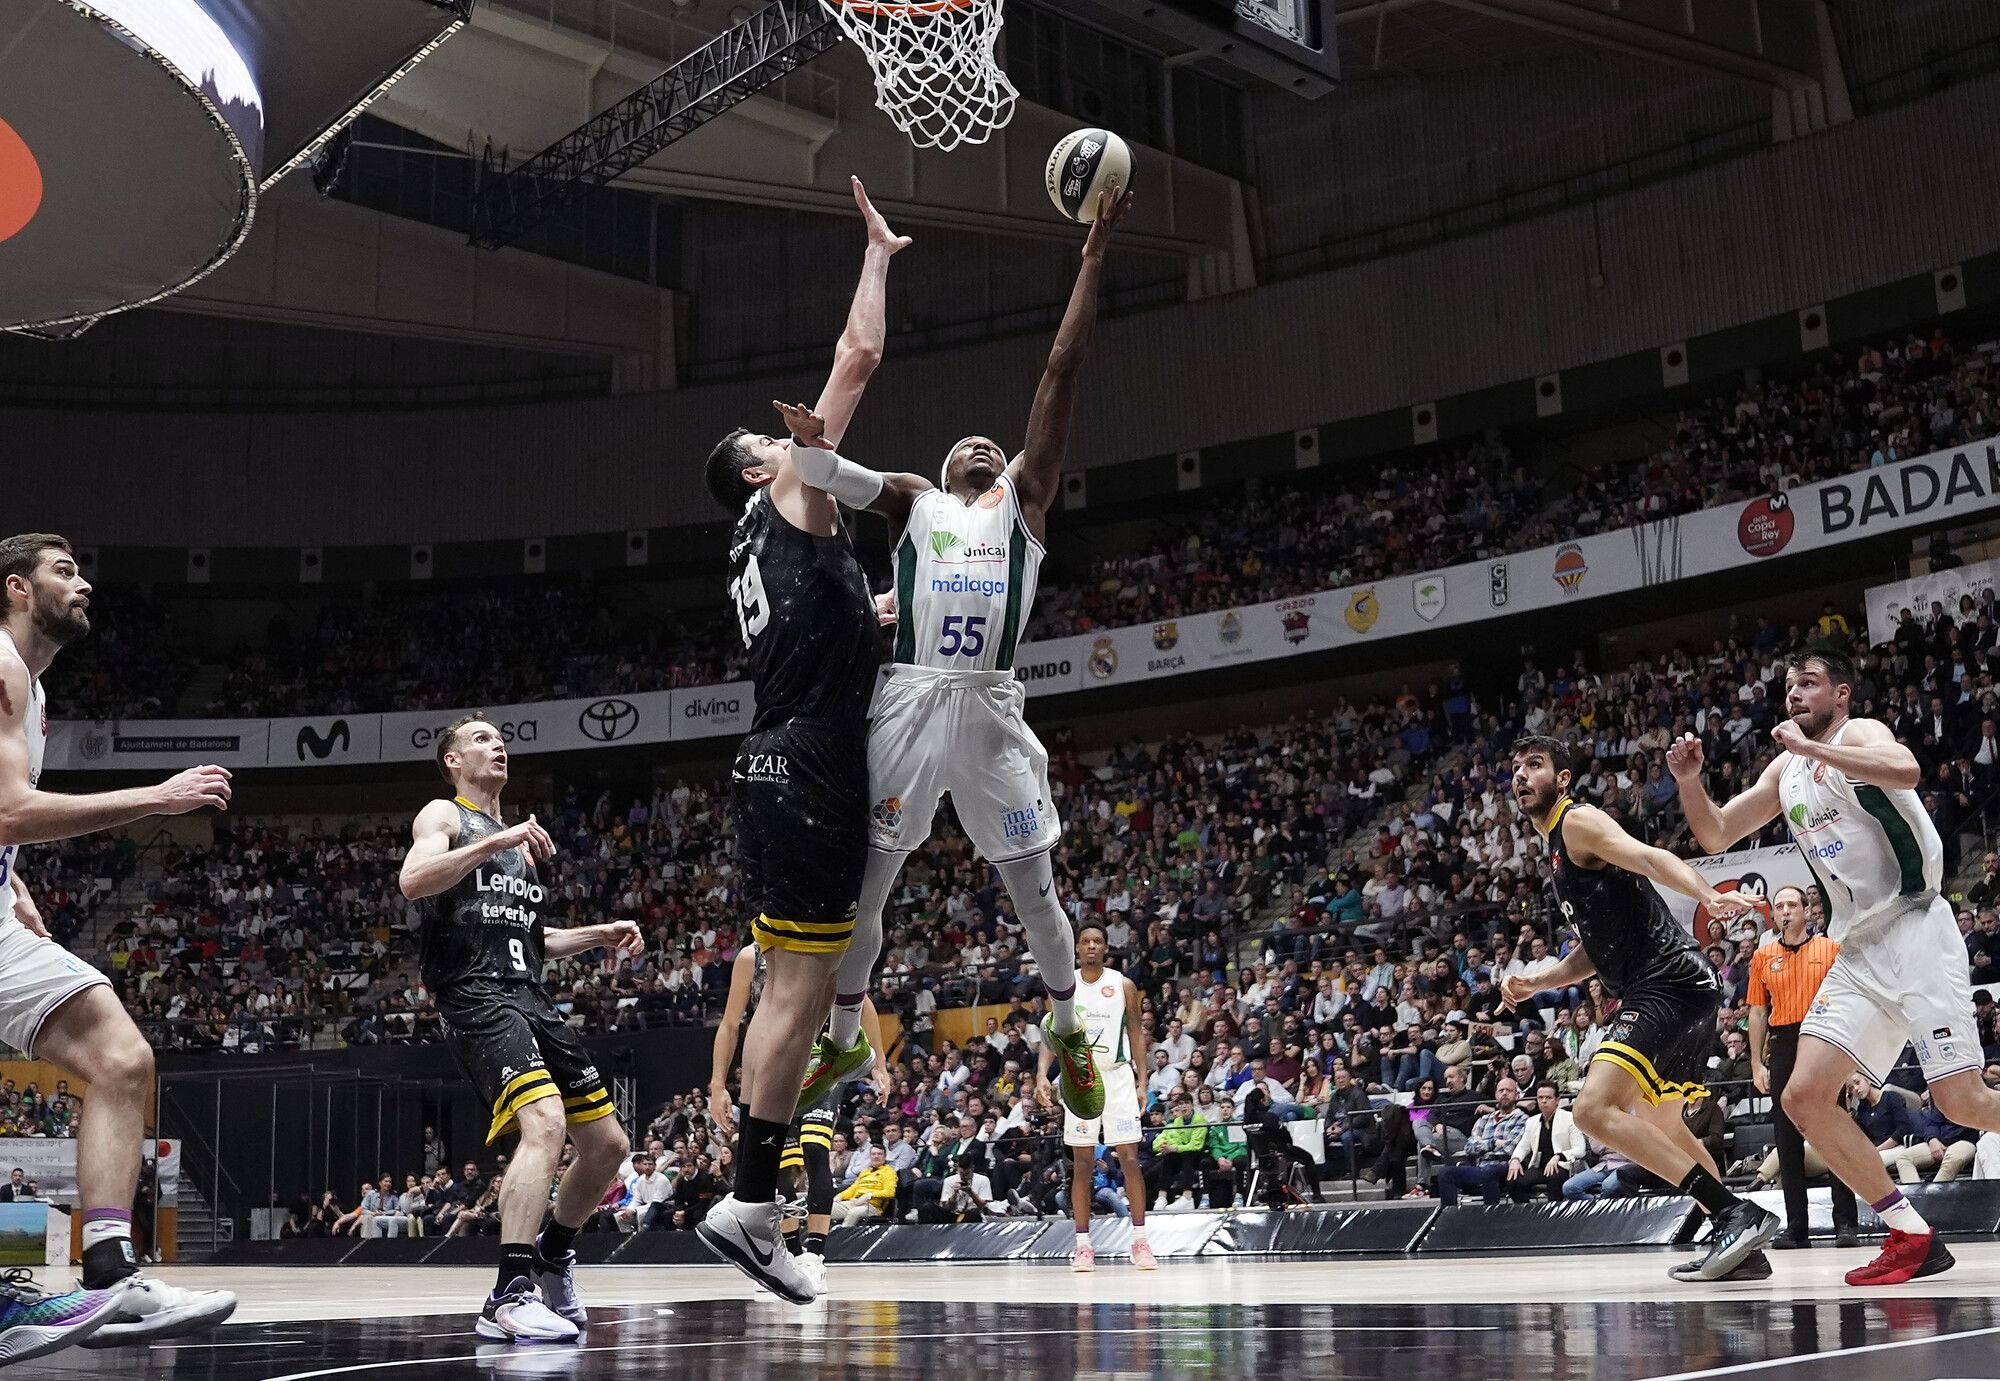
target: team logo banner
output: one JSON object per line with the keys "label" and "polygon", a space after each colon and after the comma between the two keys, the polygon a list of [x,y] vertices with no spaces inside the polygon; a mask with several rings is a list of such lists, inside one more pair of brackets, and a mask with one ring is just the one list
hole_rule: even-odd
{"label": "team logo banner", "polygon": [[[1227,610],[1020,645],[1014,673],[1031,695],[1084,691],[1392,639],[1514,614],[1574,605],[1699,575],[1729,571],[1894,531],[1965,518],[2000,507],[2000,444],[1983,443],[1674,518],[1430,572]],[[461,710],[382,715],[243,721],[51,722],[46,765],[52,771],[176,768],[208,761],[231,767],[304,766],[429,758],[437,732]],[[754,698],[746,682],[660,692],[486,708],[519,752],[570,751],[743,734],[754,716]],[[1870,591],[1870,634],[1879,641],[1894,629],[1890,610],[1934,599],[1954,609],[1958,595],[1991,587],[1997,562]]]}
{"label": "team logo banner", "polygon": [[[1755,849],[1690,859],[1688,863],[1718,891],[1724,893],[1740,892],[1767,900],[1779,887],[1792,886],[1809,889],[1815,884],[1811,870],[1795,844]],[[1692,930],[1700,944],[1730,943],[1723,930],[1705,908],[1677,892],[1661,887],[1657,889],[1679,921]]]}

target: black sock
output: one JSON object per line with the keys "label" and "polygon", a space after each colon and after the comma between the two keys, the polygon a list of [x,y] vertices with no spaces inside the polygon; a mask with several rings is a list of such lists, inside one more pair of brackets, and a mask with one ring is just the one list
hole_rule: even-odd
{"label": "black sock", "polygon": [[1741,1200],[1703,1166],[1695,1164],[1679,1184],[1680,1191],[1694,1198],[1701,1207],[1711,1215],[1717,1215],[1737,1205]]}
{"label": "black sock", "polygon": [[138,1268],[132,1252],[132,1244],[128,1237],[99,1242],[84,1249],[82,1257],[82,1278],[86,1289],[100,1290],[108,1288],[127,1277],[137,1273]]}
{"label": "black sock", "polygon": [[542,1230],[535,1245],[536,1252],[545,1263],[560,1264],[572,1249],[580,1229],[565,1226],[551,1215]]}
{"label": "black sock", "polygon": [[529,1243],[502,1243],[502,1252],[494,1295],[504,1294],[516,1279],[526,1279],[532,1285],[536,1262],[535,1247]]}
{"label": "black sock", "polygon": [[804,1237],[805,1251],[810,1254],[823,1255],[828,1234],[807,1232]]}
{"label": "black sock", "polygon": [[738,1150],[739,1160],[735,1197],[743,1203],[768,1204],[775,1201],[777,1180],[784,1142],[788,1133],[788,1123],[768,1121],[750,1115],[742,1121]]}

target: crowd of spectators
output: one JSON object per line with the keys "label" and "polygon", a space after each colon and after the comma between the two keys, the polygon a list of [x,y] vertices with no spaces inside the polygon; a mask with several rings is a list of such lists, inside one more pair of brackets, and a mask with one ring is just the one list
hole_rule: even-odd
{"label": "crowd of spectators", "polygon": [[[1076,912],[1102,916],[1127,967],[1143,983],[1224,977],[1240,958],[1251,922],[1273,961],[1326,959],[1354,946],[1419,961],[1419,933],[1461,923],[1473,934],[1546,922],[1538,877],[1544,851],[1506,796],[1504,751],[1517,731],[1550,731],[1579,744],[1576,795],[1620,814],[1634,831],[1668,846],[1688,844],[1663,750],[1684,731],[1705,739],[1711,791],[1726,796],[1759,771],[1781,698],[1781,654],[1809,638],[1845,632],[1846,617],[1830,610],[1817,625],[1781,630],[1766,621],[1726,630],[1704,655],[1682,648],[1598,674],[1580,653],[1548,670],[1532,662],[1488,704],[1455,675],[1369,706],[1340,701],[1320,718],[1126,745],[1088,762],[1060,729],[1049,736],[1052,784],[1066,827],[1056,858]],[[414,914],[396,888],[406,821],[265,822],[224,817],[212,845],[167,851],[140,915],[104,918],[92,946],[158,1044],[260,1048],[276,1044],[423,1040],[436,1032],[428,997],[412,970]],[[511,803],[541,816],[555,839],[549,925],[632,918],[648,936],[641,956],[579,955],[549,967],[555,999],[589,1033],[706,1021],[719,1009],[741,930],[723,784],[682,780],[640,799],[572,786],[560,799]],[[934,841],[913,855],[891,898],[878,1000],[923,1032],[937,1007],[1009,1000],[1039,986],[1010,903],[946,811]],[[1937,655],[1932,645],[1963,641],[1956,626],[1865,655],[1856,702],[1896,724],[1921,755],[1954,866],[1960,830],[1983,811],[2000,770],[1980,735],[2000,711],[1987,649]],[[130,869],[129,846],[101,842],[42,851],[56,883],[43,905],[70,932],[112,893],[92,868]],[[1971,628],[1994,623],[1991,607],[1971,611]],[[1935,697],[1935,724],[1910,716]]]}
{"label": "crowd of spectators", "polygon": [[[1056,542],[1027,635],[1048,638],[1276,599],[1514,551],[1890,462],[2000,432],[1989,355],[1959,351],[1939,332],[1831,358],[1801,377],[1770,378],[1679,413],[1663,446],[1635,462],[1532,476],[1498,437],[1483,438],[1442,457],[1408,457],[1247,491],[1182,523],[1158,522],[1133,541]],[[95,634],[64,655],[49,679],[58,716],[305,715],[440,708],[652,690],[725,681],[741,673],[740,645],[719,608],[681,620],[652,600],[619,601],[589,582],[554,577],[505,583],[481,590],[383,589],[364,602],[329,600],[308,615],[279,617],[228,655],[219,685],[199,704],[182,704],[198,662],[164,606],[124,594],[100,602]]]}

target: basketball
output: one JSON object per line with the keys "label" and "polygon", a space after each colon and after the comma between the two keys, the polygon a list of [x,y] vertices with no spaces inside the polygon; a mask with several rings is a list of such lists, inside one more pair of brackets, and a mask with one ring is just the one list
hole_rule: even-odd
{"label": "basketball", "polygon": [[1087,223],[1094,220],[1100,194],[1109,191],[1115,198],[1131,186],[1132,156],[1128,144],[1116,134],[1102,129],[1079,129],[1060,140],[1051,151],[1045,169],[1045,183],[1052,202],[1069,219]]}

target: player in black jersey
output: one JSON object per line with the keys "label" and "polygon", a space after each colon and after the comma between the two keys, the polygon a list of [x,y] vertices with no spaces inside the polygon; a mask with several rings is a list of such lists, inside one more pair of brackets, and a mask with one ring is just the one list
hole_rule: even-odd
{"label": "player in black jersey", "polygon": [[[756,713],[733,767],[733,806],[740,884],[767,971],[765,990],[745,1037],[741,1089],[749,1111],[740,1130],[736,1188],[709,1211],[697,1232],[705,1243],[768,1290],[801,1305],[817,1297],[812,1282],[784,1248],[775,1197],[786,1130],[799,1112],[804,1071],[831,1009],[840,959],[852,939],[866,854],[868,817],[867,714],[882,656],[876,607],[832,494],[804,483],[788,440],[738,431],[723,439],[709,458],[705,478],[711,493],[737,520],[729,552],[729,589],[753,675]],[[853,190],[870,234],[863,270],[831,375],[809,420],[829,448],[839,443],[882,352],[887,262],[910,241],[889,230],[856,180]],[[830,1076],[864,1065],[871,1052],[859,1037]]]}
{"label": "player in black jersey", "polygon": [[1573,1111],[1579,1129],[1692,1196],[1713,1221],[1709,1255],[1671,1272],[1679,1280],[1719,1280],[1739,1270],[1760,1278],[1771,1271],[1760,1250],[1780,1230],[1780,1219],[1724,1188],[1718,1165],[1684,1125],[1682,1103],[1708,1096],[1702,1078],[1721,1003],[1721,986],[1700,949],[1667,908],[1654,883],[1682,892],[1723,918],[1752,909],[1745,896],[1718,893],[1686,861],[1633,839],[1608,814],[1570,798],[1571,759],[1566,744],[1537,734],[1513,745],[1513,792],[1518,805],[1548,843],[1552,888],[1564,919],[1576,927],[1580,944],[1560,961],[1535,973],[1508,977],[1502,984],[1503,1005],[1512,1009],[1544,990],[1571,987],[1595,974],[1620,1002],[1609,1032],[1594,1055]]}
{"label": "player in black jersey", "polygon": [[[574,1237],[600,1202],[630,1147],[610,1095],[588,1053],[542,988],[543,961],[607,945],[633,954],[644,947],[640,930],[631,920],[543,931],[544,890],[535,863],[553,857],[554,842],[533,816],[511,828],[500,824],[500,796],[508,777],[508,750],[500,730],[479,715],[456,720],[436,741],[437,762],[455,795],[429,804],[418,814],[399,882],[404,896],[418,903],[421,921],[421,974],[441,1017],[446,1045],[492,1111],[487,1144],[518,1127],[520,1139],[500,1197],[502,1258],[499,1275],[475,1328],[482,1338],[520,1341],[576,1341],[587,1321],[572,1278]],[[547,1187],[558,1171],[566,1130],[576,1152],[550,1210]]]}
{"label": "player in black jersey", "polygon": [[[817,1293],[823,1290],[825,1277],[824,1244],[830,1234],[834,1187],[829,1160],[838,1111],[830,1106],[816,1106],[803,1111],[793,1123],[780,1157],[780,1172],[797,1171],[803,1180],[804,1221],[791,1249]],[[739,1047],[742,1028],[761,999],[766,967],[762,950],[754,940],[738,949],[734,958],[724,1007],[713,1039],[709,1096],[710,1116],[726,1136],[746,1113],[730,1094],[730,1080]],[[861,1013],[862,1029],[873,1049],[882,1048],[879,1016],[871,1001],[864,997]],[[878,1059],[867,1074],[882,1098],[887,1099],[892,1086],[882,1062]]]}

